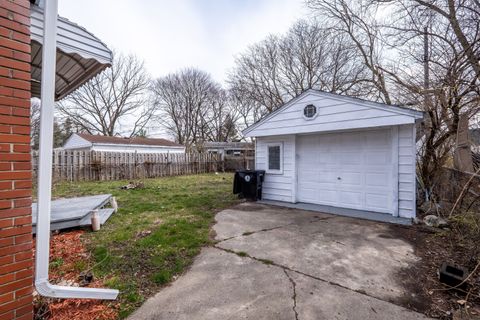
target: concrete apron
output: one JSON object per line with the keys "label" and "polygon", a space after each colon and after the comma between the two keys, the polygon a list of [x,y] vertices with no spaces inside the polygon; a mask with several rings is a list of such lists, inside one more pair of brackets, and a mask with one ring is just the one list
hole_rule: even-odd
{"label": "concrete apron", "polygon": [[397,277],[397,272],[417,260],[410,245],[389,235],[387,226],[383,224],[293,209],[288,209],[250,203],[244,203],[234,208],[222,211],[216,217],[217,223],[214,227],[217,242],[214,247],[204,248],[189,271],[144,304],[130,319],[354,319],[427,319],[422,315],[396,305],[397,301],[406,294]]}

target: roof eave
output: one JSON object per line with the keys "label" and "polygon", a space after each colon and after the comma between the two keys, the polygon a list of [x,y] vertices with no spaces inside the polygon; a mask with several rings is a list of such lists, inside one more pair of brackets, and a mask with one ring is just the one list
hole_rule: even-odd
{"label": "roof eave", "polygon": [[129,144],[113,143],[93,142],[91,142],[93,147],[96,146],[121,146],[136,147],[141,148],[139,147],[152,148],[165,148],[183,149],[186,147],[182,146],[178,146],[158,145],[138,144]]}
{"label": "roof eave", "polygon": [[[86,59],[94,59],[103,64],[111,64],[113,55],[111,50],[97,37],[83,27],[63,17],[58,16],[57,29],[57,48],[66,53],[73,54],[78,54]],[[36,5],[31,5],[31,39],[41,44],[43,41],[43,9]],[[78,35],[78,39],[74,37]]]}
{"label": "roof eave", "polygon": [[[60,100],[80,87],[107,68],[111,66],[112,62],[112,52],[106,45],[91,33],[81,26],[59,16],[57,22],[57,63],[55,91],[55,99]],[[37,5],[31,5],[31,23],[30,27],[32,46],[32,96],[39,97],[40,91],[41,64],[42,59],[40,54],[42,46],[43,40],[44,16],[43,9]]]}

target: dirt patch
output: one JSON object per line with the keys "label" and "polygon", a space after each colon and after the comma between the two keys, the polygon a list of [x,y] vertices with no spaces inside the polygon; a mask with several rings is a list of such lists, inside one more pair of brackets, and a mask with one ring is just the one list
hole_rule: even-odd
{"label": "dirt patch", "polygon": [[453,315],[461,309],[471,316],[459,319],[478,319],[480,312],[480,273],[478,269],[467,282],[467,289],[463,291],[451,289],[439,282],[438,270],[443,262],[448,262],[466,267],[470,272],[474,270],[479,260],[476,244],[462,238],[456,233],[449,230],[439,230],[429,229],[423,226],[416,226],[406,227],[390,225],[391,235],[404,240],[412,245],[416,256],[420,258],[418,262],[400,271],[398,276],[409,295],[403,297],[401,304],[408,308],[425,314],[431,317],[442,319],[454,319]]}
{"label": "dirt patch", "polygon": [[[70,285],[77,286],[81,285],[80,275],[90,270],[90,256],[87,251],[81,238],[85,231],[81,230],[75,230],[56,234],[51,237],[50,264],[50,279],[52,283],[63,285]],[[36,315],[34,319],[67,320],[81,319],[86,320],[102,319],[109,320],[113,320],[118,318],[118,303],[87,299],[50,299],[41,297],[36,294],[34,303]],[[81,284],[87,287],[105,287],[104,279],[94,278],[91,282]]]}

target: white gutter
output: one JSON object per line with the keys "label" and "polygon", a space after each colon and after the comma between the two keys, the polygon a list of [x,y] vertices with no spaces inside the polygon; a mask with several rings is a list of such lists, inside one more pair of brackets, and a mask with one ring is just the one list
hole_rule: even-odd
{"label": "white gutter", "polygon": [[52,174],[53,125],[54,117],[54,102],[56,55],[56,29],[58,5],[58,0],[50,0],[45,3],[44,17],[45,21],[43,39],[42,58],[41,106],[40,125],[39,160],[38,187],[38,197],[36,247],[35,284],[37,292],[43,296],[58,298],[82,298],[115,300],[118,294],[118,290],[61,286],[50,284],[48,277],[49,267],[50,233],[51,192]]}

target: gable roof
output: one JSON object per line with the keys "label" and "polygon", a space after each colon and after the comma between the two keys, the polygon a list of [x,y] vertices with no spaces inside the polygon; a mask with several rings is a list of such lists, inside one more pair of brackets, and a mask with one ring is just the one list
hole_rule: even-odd
{"label": "gable roof", "polygon": [[343,102],[348,102],[360,106],[369,107],[369,108],[387,111],[400,115],[412,117],[415,119],[423,119],[423,112],[400,106],[396,105],[390,105],[382,103],[370,101],[364,99],[331,93],[315,89],[309,89],[295,97],[274,111],[268,114],[252,125],[242,131],[242,135],[247,135],[255,129],[272,118],[308,95],[314,95],[322,98],[326,98]]}
{"label": "gable roof", "polygon": [[100,144],[107,144],[130,145],[146,145],[151,146],[174,147],[183,147],[183,146],[172,141],[160,138],[149,138],[135,137],[131,138],[117,137],[97,135],[93,135],[82,133],[77,133],[77,135],[93,144],[97,143]]}

